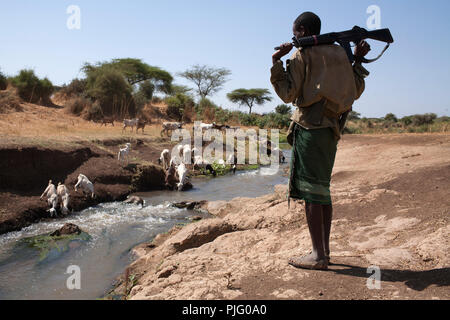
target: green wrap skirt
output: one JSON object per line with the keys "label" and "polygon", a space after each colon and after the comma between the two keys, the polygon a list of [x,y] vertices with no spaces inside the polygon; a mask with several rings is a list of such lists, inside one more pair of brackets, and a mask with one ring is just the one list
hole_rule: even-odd
{"label": "green wrap skirt", "polygon": [[290,166],[291,172],[289,186],[289,196],[293,198],[301,199],[311,203],[329,205],[331,204],[330,187],[331,176],[337,149],[337,141],[331,128],[312,129],[308,130],[296,125],[294,131],[294,139]]}

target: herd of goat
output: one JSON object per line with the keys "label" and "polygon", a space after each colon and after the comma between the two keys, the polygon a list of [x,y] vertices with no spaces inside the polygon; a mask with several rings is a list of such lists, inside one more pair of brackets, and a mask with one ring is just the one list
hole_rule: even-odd
{"label": "herd of goat", "polygon": [[[170,190],[174,190],[183,191],[188,181],[189,169],[209,171],[214,177],[217,174],[212,164],[207,159],[203,158],[197,148],[191,148],[191,144],[177,145],[175,157],[171,157],[169,149],[164,149],[161,154],[158,160],[159,165],[164,169],[165,175],[165,186]],[[67,187],[59,182],[57,188],[50,179],[48,185],[41,196],[41,200],[46,196],[50,209],[46,211],[49,212],[51,217],[57,214],[58,206],[64,215],[68,214],[70,196]],[[79,174],[77,182],[74,187],[76,193],[79,187],[85,193],[90,194],[91,198],[95,198],[94,185],[84,174]],[[117,159],[120,164],[129,163],[129,155],[131,151],[131,143],[126,143],[124,148],[120,148],[118,152]],[[124,125],[123,130],[129,126],[133,129],[136,126],[136,131],[141,128],[143,131],[147,121],[136,118],[122,121]],[[168,137],[170,131],[181,129],[184,124],[180,122],[164,122],[162,125],[161,136],[164,132]],[[230,154],[226,162],[222,158],[215,164],[224,168],[226,164],[230,164],[234,174],[236,170],[237,160],[236,154]],[[223,125],[209,124],[201,123],[200,129],[239,129]],[[143,205],[143,199],[134,196],[129,198],[124,202],[129,203],[134,203]],[[104,118],[102,124],[111,123],[114,125],[114,119]],[[280,155],[280,161],[284,163],[285,158],[281,150],[278,150]]]}

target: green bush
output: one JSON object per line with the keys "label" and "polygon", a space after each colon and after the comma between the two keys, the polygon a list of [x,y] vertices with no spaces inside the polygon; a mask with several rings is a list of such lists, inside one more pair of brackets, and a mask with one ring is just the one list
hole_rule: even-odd
{"label": "green bush", "polygon": [[132,86],[127,81],[121,72],[112,68],[100,67],[88,73],[87,82],[87,94],[99,103],[103,114],[108,115],[118,115],[123,117],[128,116],[134,116],[136,112],[135,103],[132,94]]}
{"label": "green bush", "polygon": [[20,71],[16,77],[11,78],[11,84],[17,88],[19,96],[26,102],[36,103],[40,102],[44,104],[48,104],[50,100],[50,96],[53,92],[54,88],[51,82],[46,78],[40,79],[35,75],[33,70],[24,70],[26,69]]}
{"label": "green bush", "polygon": [[68,85],[64,85],[60,90],[59,92],[67,97],[74,96],[85,96],[87,88],[86,89],[87,84],[87,80],[85,79],[80,79],[74,78]]}
{"label": "green bush", "polygon": [[420,126],[424,124],[432,124],[433,122],[437,117],[437,115],[433,113],[425,113],[427,114],[417,115],[413,115],[412,118],[412,125],[416,126]]}
{"label": "green bush", "polygon": [[6,77],[3,73],[0,72],[0,90],[5,90],[7,88],[8,82],[7,78]]}
{"label": "green bush", "polygon": [[183,117],[185,109],[187,109],[191,110],[194,106],[194,102],[191,97],[185,94],[179,93],[175,94],[177,95],[166,97],[165,102],[167,105],[167,115],[172,118],[178,120],[176,121],[181,121]]}
{"label": "green bush", "polygon": [[291,107],[285,104],[280,104],[282,105],[278,105],[275,109],[275,112],[282,115],[288,115],[292,113]]}

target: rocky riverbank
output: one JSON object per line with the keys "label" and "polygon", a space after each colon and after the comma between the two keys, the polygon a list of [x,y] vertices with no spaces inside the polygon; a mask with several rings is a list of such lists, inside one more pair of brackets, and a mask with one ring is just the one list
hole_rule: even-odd
{"label": "rocky riverbank", "polygon": [[[203,204],[203,208],[214,216],[182,227],[176,226],[167,233],[159,235],[150,243],[142,244],[134,249],[136,259],[129,267],[112,294],[132,299],[449,299],[450,272],[449,243],[450,224],[448,186],[450,179],[450,135],[387,135],[383,136],[346,136],[340,143],[332,181],[334,212],[331,241],[331,263],[328,271],[313,271],[297,269],[287,264],[288,257],[309,253],[310,241],[302,203],[294,201],[288,210],[286,198],[286,186],[276,186],[273,194],[254,199],[238,198],[228,202],[220,201]],[[375,269],[380,270],[381,280],[379,290],[371,287],[368,279]]]}
{"label": "rocky riverbank", "polygon": [[[70,191],[70,208],[75,212],[103,202],[122,201],[132,192],[164,189],[164,172],[162,168],[155,164],[160,152],[159,148],[143,141],[134,141],[132,155],[135,159],[127,166],[121,166],[118,162],[114,151],[124,141],[105,141],[101,143],[91,143],[45,146],[24,146],[10,145],[0,148],[0,234],[18,230],[31,224],[49,218],[47,201],[38,199],[50,179],[56,184],[60,181],[66,185]],[[96,198],[85,196],[79,191],[75,193],[74,188],[79,173],[83,173],[94,183]]]}

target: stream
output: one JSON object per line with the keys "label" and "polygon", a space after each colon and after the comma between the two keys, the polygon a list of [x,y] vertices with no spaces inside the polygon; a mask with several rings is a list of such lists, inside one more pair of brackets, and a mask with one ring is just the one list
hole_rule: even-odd
{"label": "stream", "polygon": [[[102,297],[112,288],[114,280],[121,274],[132,261],[131,249],[141,243],[151,241],[157,234],[165,232],[175,225],[190,222],[189,217],[200,213],[191,210],[174,208],[170,205],[174,202],[208,200],[230,200],[236,197],[256,197],[272,193],[275,185],[287,183],[287,178],[283,173],[290,160],[290,152],[285,150],[286,164],[281,164],[278,170],[266,167],[250,171],[237,171],[235,175],[231,174],[215,178],[195,178],[191,180],[194,186],[192,190],[186,192],[162,191],[147,192],[137,194],[145,200],[145,208],[120,202],[104,203],[73,214],[65,218],[40,222],[18,231],[0,235],[0,300],[11,299],[97,299]],[[55,231],[66,223],[74,223],[91,236],[89,241],[71,241],[65,249],[52,248],[43,258],[37,249],[24,243],[23,239]],[[67,273],[68,267],[73,265],[79,266],[81,288],[70,290],[65,283],[72,273]]]}

